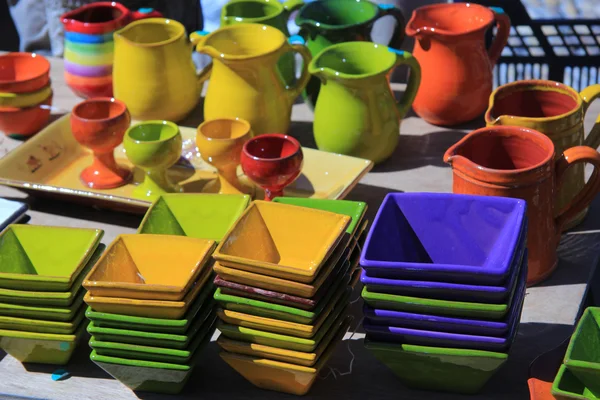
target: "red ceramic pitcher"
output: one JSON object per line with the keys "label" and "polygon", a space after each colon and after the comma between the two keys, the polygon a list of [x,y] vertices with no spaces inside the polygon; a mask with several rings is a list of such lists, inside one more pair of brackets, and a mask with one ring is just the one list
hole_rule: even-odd
{"label": "red ceramic pitcher", "polygon": [[[554,144],[546,135],[532,129],[510,126],[500,126],[479,129],[469,134],[449,149],[444,156],[444,161],[453,167],[453,193],[497,196],[519,198],[527,201],[528,231],[528,271],[527,284],[531,285],[540,282],[550,275],[557,266],[557,255],[556,251],[560,238],[560,233],[564,224],[588,206],[600,189],[600,154],[595,150],[586,146],[578,146],[567,149],[563,154],[555,158]],[[588,162],[594,165],[594,172],[587,183],[568,205],[561,210],[557,209],[557,193],[568,169],[575,164]]]}
{"label": "red ceramic pitcher", "polygon": [[[507,42],[510,30],[510,19],[498,8],[488,8],[480,5],[467,3],[453,3],[426,6],[416,9],[406,27],[406,34],[416,39],[413,55],[419,62],[422,72],[422,81],[413,105],[414,112],[431,124],[451,126],[470,121],[485,111],[493,86],[493,78],[492,69]],[[485,46],[485,33],[494,23],[499,30],[489,50]]]}

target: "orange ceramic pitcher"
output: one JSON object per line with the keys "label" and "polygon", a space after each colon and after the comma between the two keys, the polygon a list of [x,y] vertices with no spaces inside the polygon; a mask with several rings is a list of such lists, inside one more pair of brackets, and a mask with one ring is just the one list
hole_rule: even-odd
{"label": "orange ceramic pitcher", "polygon": [[[500,8],[488,8],[480,5],[467,3],[451,3],[426,6],[416,9],[406,27],[406,34],[416,39],[413,55],[418,61],[422,70],[422,81],[413,105],[414,111],[422,118],[431,124],[451,126],[470,121],[485,112],[493,86],[492,69],[507,42],[510,30],[510,20]],[[498,29],[497,34],[490,48],[485,48],[485,33],[495,23]]]}
{"label": "orange ceramic pitcher", "polygon": [[[540,132],[526,128],[511,126],[486,127],[472,132],[450,148],[444,155],[444,161],[452,165],[453,173],[453,193],[520,198],[527,201],[528,233],[527,241],[528,253],[528,269],[527,284],[532,285],[548,277],[556,267],[558,259],[556,251],[563,225],[588,206],[600,189],[600,154],[594,149],[584,146],[571,147],[555,158],[555,148],[551,140]],[[591,178],[568,205],[561,209],[557,207],[558,199],[557,193],[570,168],[581,163],[590,163],[595,167]]]}

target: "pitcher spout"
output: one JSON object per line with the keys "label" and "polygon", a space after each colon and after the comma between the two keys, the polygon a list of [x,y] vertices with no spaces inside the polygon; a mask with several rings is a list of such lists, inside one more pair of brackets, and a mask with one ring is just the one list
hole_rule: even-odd
{"label": "pitcher spout", "polygon": [[414,11],[406,27],[406,34],[417,39],[430,37],[434,36],[439,37],[467,35],[476,32],[484,32],[495,20],[494,13],[488,8],[477,4],[467,3],[443,3],[420,7]]}

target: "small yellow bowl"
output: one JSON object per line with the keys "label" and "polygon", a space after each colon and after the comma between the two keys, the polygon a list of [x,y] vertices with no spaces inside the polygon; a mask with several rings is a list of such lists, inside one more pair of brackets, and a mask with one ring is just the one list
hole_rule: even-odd
{"label": "small yellow bowl", "polygon": [[33,92],[22,93],[18,93],[0,92],[0,107],[11,107],[20,108],[29,107],[40,103],[47,99],[50,95],[52,91],[51,86],[49,85],[41,89]]}

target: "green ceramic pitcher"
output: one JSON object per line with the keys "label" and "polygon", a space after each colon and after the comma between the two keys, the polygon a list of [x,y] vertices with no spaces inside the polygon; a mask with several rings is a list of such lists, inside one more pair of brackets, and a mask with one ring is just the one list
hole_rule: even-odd
{"label": "green ceramic pitcher", "polygon": [[[225,26],[242,23],[256,23],[268,25],[276,28],[283,32],[288,38],[290,34],[287,26],[290,15],[304,4],[302,0],[289,0],[282,3],[277,0],[231,0],[222,8],[221,15],[221,26]],[[289,87],[293,86],[295,79],[295,59],[293,53],[287,53],[282,56],[278,64],[278,67],[284,81]]]}
{"label": "green ceramic pitcher", "polygon": [[[400,48],[404,38],[405,20],[400,10],[391,4],[376,4],[367,0],[320,0],[303,5],[298,12],[295,21],[300,28],[299,35],[303,37],[309,50],[314,57],[324,49],[334,44],[353,41],[372,41],[371,34],[373,26],[378,19],[390,15],[396,19],[397,24],[388,45],[392,48]],[[312,79],[307,86],[303,94],[305,100],[310,107],[315,106],[320,86],[318,79]]]}
{"label": "green ceramic pitcher", "polygon": [[[380,163],[392,155],[399,141],[400,123],[410,108],[415,97],[420,83],[421,71],[417,60],[409,53],[368,42],[348,42],[330,46],[313,59],[309,66],[309,72],[321,80],[321,90],[315,107],[314,124],[314,133],[317,146],[321,150],[369,159],[376,163]],[[397,66],[407,64],[411,70],[409,82],[401,101],[397,102],[389,84],[388,76]]]}

